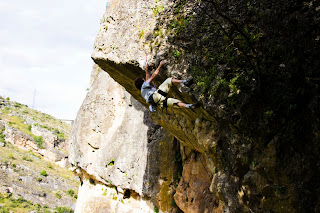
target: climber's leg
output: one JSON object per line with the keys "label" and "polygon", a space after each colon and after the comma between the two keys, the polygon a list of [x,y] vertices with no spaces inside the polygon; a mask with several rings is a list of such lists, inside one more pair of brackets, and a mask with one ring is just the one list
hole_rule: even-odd
{"label": "climber's leg", "polygon": [[172,85],[172,80],[174,79],[170,78],[168,78],[159,86],[159,90],[164,91],[162,92],[168,93]]}
{"label": "climber's leg", "polygon": [[166,93],[168,93],[172,85],[172,84],[177,85],[181,84],[181,83],[189,87],[190,86],[193,84],[193,80],[192,78],[187,80],[182,80],[171,78],[167,78],[159,87],[159,89]]}
{"label": "climber's leg", "polygon": [[187,104],[182,102],[178,102],[180,103],[175,104],[181,108],[186,108],[193,109],[201,107],[200,106],[200,104],[199,103],[191,104]]}
{"label": "climber's leg", "polygon": [[172,84],[176,85],[176,86],[182,83],[183,81],[184,80],[174,79],[173,77],[172,82]]}
{"label": "climber's leg", "polygon": [[193,104],[188,104],[184,103],[177,99],[171,98],[169,98],[165,101],[167,101],[166,105],[164,102],[161,103],[163,107],[164,106],[171,107],[176,105],[177,106],[181,108],[188,108],[193,109],[201,107],[199,103]]}
{"label": "climber's leg", "polygon": [[185,80],[172,79],[172,83],[175,85],[178,85],[182,83],[183,84],[188,87],[189,87],[194,83],[193,78],[189,78],[191,79]]}

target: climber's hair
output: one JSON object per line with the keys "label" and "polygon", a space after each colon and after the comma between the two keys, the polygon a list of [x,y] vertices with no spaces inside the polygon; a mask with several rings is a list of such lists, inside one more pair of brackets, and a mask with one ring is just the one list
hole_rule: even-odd
{"label": "climber's hair", "polygon": [[141,90],[142,85],[144,82],[144,81],[142,77],[139,77],[135,79],[135,82],[134,82],[137,89]]}

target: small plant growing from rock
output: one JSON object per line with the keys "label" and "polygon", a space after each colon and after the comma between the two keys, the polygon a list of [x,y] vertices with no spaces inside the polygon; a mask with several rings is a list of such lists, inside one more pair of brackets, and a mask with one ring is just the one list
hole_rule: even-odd
{"label": "small plant growing from rock", "polygon": [[13,159],[15,159],[13,154],[11,153],[9,153],[8,156],[8,158]]}
{"label": "small plant growing from rock", "polygon": [[67,192],[69,196],[74,197],[75,193],[75,191],[71,189],[70,188]]}
{"label": "small plant growing from rock", "polygon": [[47,176],[48,176],[47,172],[44,170],[43,169],[40,173],[41,175],[46,177]]}
{"label": "small plant growing from rock", "polygon": [[25,155],[22,157],[22,161],[23,160],[31,162],[34,161],[32,159]]}
{"label": "small plant growing from rock", "polygon": [[62,195],[61,194],[57,192],[56,194],[55,192],[55,196],[59,199],[63,198],[62,197]]}
{"label": "small plant growing from rock", "polygon": [[154,211],[155,213],[159,213],[159,210],[157,206],[154,206]]}
{"label": "small plant growing from rock", "polygon": [[115,160],[113,158],[108,164],[109,166],[113,166],[115,162]]}
{"label": "small plant growing from rock", "polygon": [[73,213],[74,212],[71,208],[65,207],[58,207],[54,210],[57,210],[54,212],[61,213]]}
{"label": "small plant growing from rock", "polygon": [[38,146],[39,148],[43,149],[44,148],[43,144],[43,140],[42,136],[34,136],[33,138],[35,142]]}

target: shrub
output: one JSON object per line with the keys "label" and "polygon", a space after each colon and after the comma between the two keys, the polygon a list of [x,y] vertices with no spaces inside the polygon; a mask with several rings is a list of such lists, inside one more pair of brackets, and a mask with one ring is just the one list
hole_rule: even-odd
{"label": "shrub", "polygon": [[75,193],[75,191],[71,189],[70,189],[66,192],[72,197],[73,197]]}
{"label": "shrub", "polygon": [[28,125],[28,129],[30,132],[32,127],[30,126],[32,125]]}
{"label": "shrub", "polygon": [[56,209],[57,213],[73,213],[74,212],[71,208],[65,207],[57,207]]}
{"label": "shrub", "polygon": [[41,175],[46,177],[47,176],[48,176],[47,172],[44,170],[43,169],[40,173]]}
{"label": "shrub", "polygon": [[5,137],[3,133],[0,131],[0,142],[5,142],[4,136]]}
{"label": "shrub", "polygon": [[63,133],[59,133],[61,134],[58,134],[58,139],[60,139],[64,140],[65,138],[64,134]]}
{"label": "shrub", "polygon": [[154,206],[154,211],[155,213],[159,213],[159,210],[157,206]]}
{"label": "shrub", "polygon": [[31,162],[34,161],[32,159],[25,155],[22,157],[23,160]]}
{"label": "shrub", "polygon": [[23,106],[19,103],[15,103],[14,107],[18,107],[16,108]]}
{"label": "shrub", "polygon": [[109,166],[113,166],[115,162],[115,160],[113,158],[108,164]]}
{"label": "shrub", "polygon": [[10,213],[10,209],[9,211],[8,207],[3,207],[0,209],[0,213]]}
{"label": "shrub", "polygon": [[57,192],[56,194],[55,192],[55,196],[59,199],[63,198],[62,197],[62,195],[61,194]]}
{"label": "shrub", "polygon": [[13,159],[15,159],[13,153],[9,153],[8,156],[8,158]]}
{"label": "shrub", "polygon": [[43,140],[42,136],[35,136],[33,137],[35,142],[38,146],[38,147],[42,149],[43,147],[44,149],[43,144]]}

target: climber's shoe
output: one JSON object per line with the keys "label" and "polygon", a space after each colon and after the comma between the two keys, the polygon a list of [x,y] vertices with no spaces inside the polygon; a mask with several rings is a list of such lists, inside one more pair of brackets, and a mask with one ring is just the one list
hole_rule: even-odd
{"label": "climber's shoe", "polygon": [[193,78],[189,78],[191,79],[186,80],[186,82],[184,82],[184,85],[188,87],[190,87],[194,82]]}
{"label": "climber's shoe", "polygon": [[194,103],[196,104],[192,104],[187,108],[191,109],[195,109],[200,107],[200,103]]}

